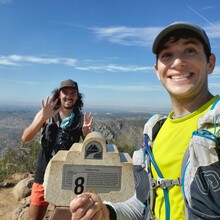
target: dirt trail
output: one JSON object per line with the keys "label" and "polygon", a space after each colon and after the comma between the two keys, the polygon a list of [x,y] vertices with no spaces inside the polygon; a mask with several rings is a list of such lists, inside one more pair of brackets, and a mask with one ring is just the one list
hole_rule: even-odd
{"label": "dirt trail", "polygon": [[12,210],[14,209],[20,204],[19,201],[16,200],[12,193],[13,188],[0,188],[0,219],[3,220],[10,220]]}

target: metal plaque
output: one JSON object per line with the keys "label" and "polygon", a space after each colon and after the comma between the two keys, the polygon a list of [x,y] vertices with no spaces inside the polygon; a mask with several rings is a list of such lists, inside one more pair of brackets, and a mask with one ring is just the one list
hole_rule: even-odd
{"label": "metal plaque", "polygon": [[121,189],[121,174],[122,172],[121,167],[113,166],[105,166],[85,165],[81,165],[65,164],[63,167],[62,185],[62,189],[67,190],[72,190],[75,194],[79,194],[85,191],[93,191],[97,193],[107,193],[113,191],[120,191]]}

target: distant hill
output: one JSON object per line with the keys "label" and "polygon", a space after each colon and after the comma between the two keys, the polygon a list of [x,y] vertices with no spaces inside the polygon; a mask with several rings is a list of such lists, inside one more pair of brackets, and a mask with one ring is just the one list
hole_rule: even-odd
{"label": "distant hill", "polygon": [[3,155],[8,148],[15,148],[21,144],[20,138],[22,133],[24,129],[33,119],[33,115],[35,115],[37,111],[23,110],[5,110],[1,109],[0,112],[0,155]]}
{"label": "distant hill", "polygon": [[[94,121],[94,130],[99,132],[103,134],[107,141],[111,143],[113,142],[118,144],[117,146],[120,150],[127,151],[133,151],[130,149],[125,149],[129,146],[135,148],[142,135],[143,126],[147,119],[152,113],[131,112],[119,111],[106,111],[98,109],[98,110],[93,109]],[[22,107],[18,108],[6,106],[0,106],[0,156],[4,155],[8,148],[16,148],[20,146],[21,142],[20,138],[23,131],[32,121],[39,108],[35,107]],[[91,110],[87,110],[88,113]]]}

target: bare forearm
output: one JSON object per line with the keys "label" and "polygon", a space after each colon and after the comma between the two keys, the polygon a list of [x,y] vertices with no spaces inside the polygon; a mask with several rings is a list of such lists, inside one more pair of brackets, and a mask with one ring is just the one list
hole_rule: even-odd
{"label": "bare forearm", "polygon": [[32,140],[40,130],[45,122],[46,122],[47,119],[43,117],[42,111],[39,111],[35,117],[33,121],[24,131],[21,138],[23,142],[27,142]]}

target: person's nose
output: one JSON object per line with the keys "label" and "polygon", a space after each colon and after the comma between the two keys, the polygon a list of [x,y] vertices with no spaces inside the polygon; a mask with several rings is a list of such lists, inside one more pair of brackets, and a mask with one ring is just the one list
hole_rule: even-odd
{"label": "person's nose", "polygon": [[67,93],[66,96],[67,98],[71,98],[72,96],[72,94],[71,93]]}
{"label": "person's nose", "polygon": [[173,69],[177,69],[181,68],[186,65],[186,62],[183,56],[181,55],[176,55],[173,60],[171,67]]}

